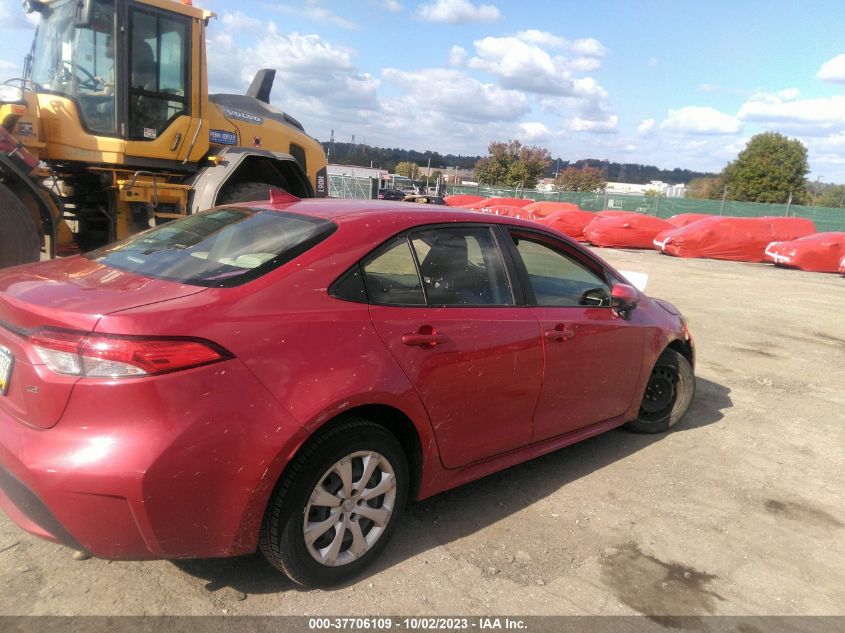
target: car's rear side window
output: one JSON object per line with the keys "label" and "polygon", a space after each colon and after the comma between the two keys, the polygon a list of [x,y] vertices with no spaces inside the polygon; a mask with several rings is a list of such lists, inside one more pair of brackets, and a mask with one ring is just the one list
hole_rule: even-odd
{"label": "car's rear side window", "polygon": [[323,219],[272,210],[232,207],[214,209],[174,221],[87,254],[88,258],[112,267],[146,276],[195,285],[226,287],[239,285],[269,272],[305,252],[334,232],[336,224]]}

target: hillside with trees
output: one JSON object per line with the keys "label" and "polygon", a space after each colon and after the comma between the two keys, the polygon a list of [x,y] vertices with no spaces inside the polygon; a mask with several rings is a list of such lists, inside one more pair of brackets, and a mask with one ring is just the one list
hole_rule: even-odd
{"label": "hillside with trees", "polygon": [[[422,167],[427,166],[430,157],[432,167],[446,173],[455,167],[468,170],[473,169],[482,156],[443,154],[437,152],[375,147],[369,145],[335,142],[326,142],[323,146],[331,163],[349,165],[372,166],[394,172],[398,163],[409,162]],[[645,184],[653,180],[658,180],[673,184],[689,183],[694,178],[716,177],[716,174],[677,168],[669,170],[650,165],[611,162],[606,160],[590,159],[570,161],[555,157],[549,157],[549,161],[543,172],[543,177],[553,178],[570,167],[580,170],[586,167],[597,169],[605,181]]]}

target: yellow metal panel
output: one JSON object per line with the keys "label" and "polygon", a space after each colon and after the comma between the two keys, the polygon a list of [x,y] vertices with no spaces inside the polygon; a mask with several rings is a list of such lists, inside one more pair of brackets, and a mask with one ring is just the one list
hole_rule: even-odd
{"label": "yellow metal panel", "polygon": [[126,145],[122,139],[92,135],[83,129],[76,105],[70,98],[48,94],[39,94],[39,108],[42,124],[42,132],[48,141],[40,158],[44,159],[110,163],[122,163]]}

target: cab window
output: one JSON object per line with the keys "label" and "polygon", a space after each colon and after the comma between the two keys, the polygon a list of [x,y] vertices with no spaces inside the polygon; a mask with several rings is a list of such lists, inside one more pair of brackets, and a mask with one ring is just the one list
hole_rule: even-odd
{"label": "cab window", "polygon": [[133,9],[130,14],[130,41],[129,138],[140,140],[154,140],[169,124],[175,117],[189,113],[189,76],[187,68],[187,56],[189,49],[188,23],[180,19]]}

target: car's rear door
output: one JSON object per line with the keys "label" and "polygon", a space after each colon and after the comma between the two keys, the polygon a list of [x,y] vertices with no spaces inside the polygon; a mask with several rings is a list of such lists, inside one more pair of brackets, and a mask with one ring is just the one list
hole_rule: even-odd
{"label": "car's rear door", "polygon": [[545,363],[541,394],[534,414],[533,441],[540,441],[622,415],[630,407],[640,370],[644,340],[644,330],[617,315],[610,307],[610,286],[605,272],[596,262],[580,253],[578,249],[544,233],[509,228],[514,259],[525,288],[526,299],[540,323],[545,356]]}
{"label": "car's rear door", "polygon": [[542,354],[539,325],[532,311],[517,303],[496,236],[488,226],[451,226],[425,229],[402,235],[362,263],[372,319],[377,331],[421,397],[431,419],[443,465],[454,468],[529,444],[532,437],[532,415],[540,389]]}

